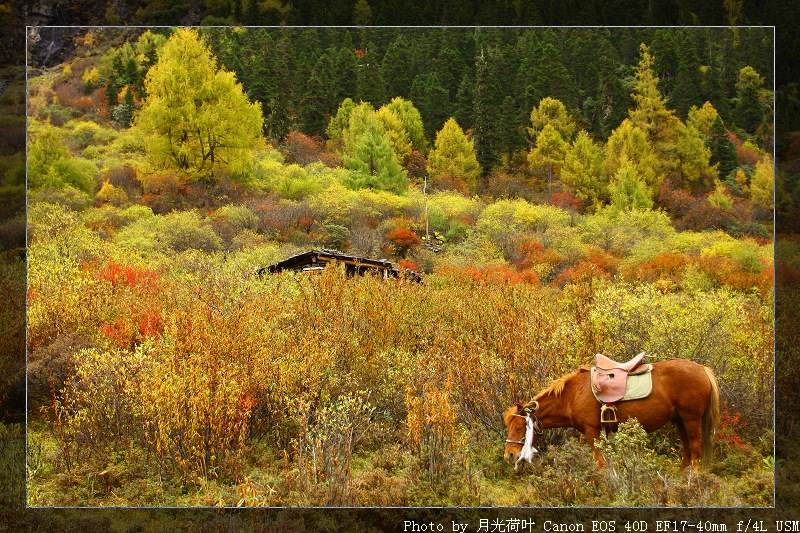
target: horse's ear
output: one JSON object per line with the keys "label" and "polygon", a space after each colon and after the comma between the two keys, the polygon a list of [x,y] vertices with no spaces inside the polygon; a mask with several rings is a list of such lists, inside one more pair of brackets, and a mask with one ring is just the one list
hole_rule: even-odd
{"label": "horse's ear", "polygon": [[515,405],[517,409],[518,412],[520,412],[524,409],[523,404],[518,401],[515,401]]}

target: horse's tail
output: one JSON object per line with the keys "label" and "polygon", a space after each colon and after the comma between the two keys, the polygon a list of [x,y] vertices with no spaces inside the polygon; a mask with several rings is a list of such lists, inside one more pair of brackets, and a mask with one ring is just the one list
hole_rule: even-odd
{"label": "horse's tail", "polygon": [[720,412],[719,391],[718,382],[711,369],[704,366],[704,370],[710,381],[711,387],[711,394],[702,419],[702,442],[701,463],[706,466],[711,459],[713,448],[713,438],[719,419]]}

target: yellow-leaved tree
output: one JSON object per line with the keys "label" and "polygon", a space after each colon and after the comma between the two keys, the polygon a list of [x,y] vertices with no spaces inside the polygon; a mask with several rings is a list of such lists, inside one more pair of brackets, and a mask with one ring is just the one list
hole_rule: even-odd
{"label": "yellow-leaved tree", "polygon": [[157,167],[178,169],[199,177],[209,177],[214,171],[223,170],[236,174],[246,171],[252,161],[253,150],[263,139],[262,134],[263,118],[260,103],[249,101],[233,73],[217,67],[216,59],[195,30],[180,27],[160,50],[157,63],[149,70],[145,80],[146,98],[135,120],[135,127],[142,133],[151,162]]}

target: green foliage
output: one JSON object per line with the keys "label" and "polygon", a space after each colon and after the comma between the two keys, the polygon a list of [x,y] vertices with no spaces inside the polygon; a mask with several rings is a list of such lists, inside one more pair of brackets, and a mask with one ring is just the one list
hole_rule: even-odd
{"label": "green foliage", "polygon": [[561,171],[561,180],[564,185],[571,190],[591,208],[598,208],[608,196],[603,167],[603,155],[600,147],[593,142],[586,131],[582,130],[567,151]]}
{"label": "green foliage", "polygon": [[390,110],[398,117],[408,135],[413,147],[422,153],[427,155],[429,148],[429,143],[425,136],[425,132],[422,119],[419,110],[414,106],[412,102],[401,97],[395,97],[385,106]]}
{"label": "green foliage", "polygon": [[635,418],[620,424],[617,432],[609,434],[603,434],[600,439],[595,441],[595,445],[601,450],[605,459],[609,478],[612,482],[618,505],[639,505],[652,497],[649,493],[653,488],[653,481],[657,478],[658,466],[654,460],[655,454],[649,446],[647,434]]}
{"label": "green foliage", "polygon": [[222,241],[213,230],[209,222],[200,218],[196,212],[175,212],[164,216],[159,238],[168,246],[174,250],[181,251],[192,249],[201,250],[208,252],[222,249]]}
{"label": "green foliage", "polygon": [[240,173],[249,168],[253,150],[261,140],[262,118],[260,102],[250,103],[233,73],[218,68],[215,59],[194,30],[178,29],[160,51],[158,63],[149,70],[145,82],[147,96],[136,119],[136,127],[144,135],[146,149],[154,164],[164,168],[175,168],[204,175],[218,169]]}
{"label": "green foliage", "polygon": [[647,210],[652,208],[653,204],[652,196],[646,184],[640,179],[634,166],[623,159],[620,167],[613,179],[609,187],[609,194],[611,198],[610,206],[614,211],[635,210]]}
{"label": "green foliage", "polygon": [[91,162],[81,158],[73,157],[63,143],[63,134],[60,129],[48,123],[33,123],[30,128],[32,137],[28,153],[28,169],[29,183],[32,188],[46,188],[63,189],[69,186],[91,195],[94,191],[95,183],[100,173],[99,169]]}

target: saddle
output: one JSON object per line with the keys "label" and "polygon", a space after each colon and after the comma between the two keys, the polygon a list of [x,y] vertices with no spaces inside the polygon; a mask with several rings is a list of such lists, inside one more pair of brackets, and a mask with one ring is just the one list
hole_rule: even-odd
{"label": "saddle", "polygon": [[648,364],[642,364],[646,353],[642,352],[627,362],[621,363],[613,360],[601,354],[597,354],[595,364],[592,368],[591,379],[592,389],[598,401],[604,404],[601,410],[601,421],[605,423],[616,422],[616,410],[613,404],[621,400],[642,398],[650,394],[651,382],[645,384],[644,390],[630,394],[628,377],[641,375],[650,372],[652,367]]}

